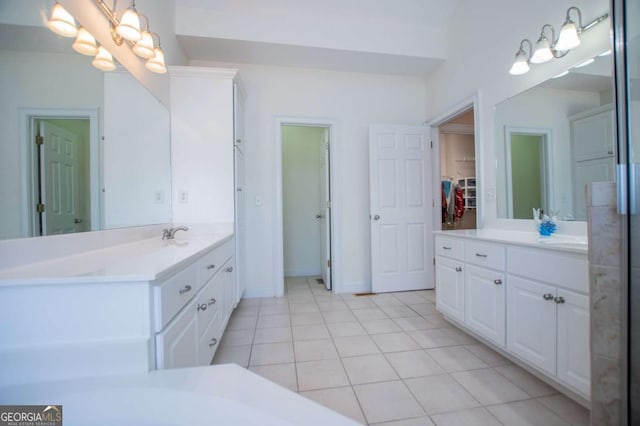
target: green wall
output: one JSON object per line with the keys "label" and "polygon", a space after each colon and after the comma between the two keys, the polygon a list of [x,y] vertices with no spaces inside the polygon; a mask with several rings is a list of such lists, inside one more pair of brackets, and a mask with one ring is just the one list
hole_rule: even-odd
{"label": "green wall", "polygon": [[511,135],[511,159],[512,181],[513,207],[513,219],[532,219],[532,208],[539,208],[542,206],[541,161],[541,157],[543,142],[543,137],[534,135]]}

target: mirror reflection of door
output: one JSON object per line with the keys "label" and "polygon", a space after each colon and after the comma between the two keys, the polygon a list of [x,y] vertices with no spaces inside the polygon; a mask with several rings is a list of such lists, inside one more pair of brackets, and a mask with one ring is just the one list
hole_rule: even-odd
{"label": "mirror reflection of door", "polygon": [[548,146],[551,132],[543,130],[526,130],[507,128],[506,133],[508,143],[506,145],[507,173],[508,217],[515,219],[533,219],[533,209],[539,209],[546,214],[551,208],[549,201],[549,171]]}
{"label": "mirror reflection of door", "polygon": [[35,167],[33,169],[34,195],[36,206],[33,210],[35,227],[34,235],[52,235],[88,231],[90,226],[89,127],[89,119],[68,119],[34,118],[33,124],[36,134],[34,138],[37,149],[33,150]]}

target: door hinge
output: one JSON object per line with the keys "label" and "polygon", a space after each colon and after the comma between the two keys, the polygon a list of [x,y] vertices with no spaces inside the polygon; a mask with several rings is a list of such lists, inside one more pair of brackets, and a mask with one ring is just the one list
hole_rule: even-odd
{"label": "door hinge", "polygon": [[36,145],[43,145],[44,143],[44,137],[40,135],[38,135],[35,137],[35,141]]}
{"label": "door hinge", "polygon": [[433,141],[430,141],[430,148],[433,149]]}
{"label": "door hinge", "polygon": [[331,268],[331,261],[329,258],[327,262],[327,267],[330,268]]}
{"label": "door hinge", "polygon": [[45,205],[41,203],[38,203],[36,206],[36,211],[39,213],[44,213],[45,211]]}

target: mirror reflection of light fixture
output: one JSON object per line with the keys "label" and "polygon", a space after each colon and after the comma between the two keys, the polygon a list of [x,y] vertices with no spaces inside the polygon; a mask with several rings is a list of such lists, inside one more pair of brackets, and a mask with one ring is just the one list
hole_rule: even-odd
{"label": "mirror reflection of light fixture", "polygon": [[[146,60],[145,67],[151,71],[157,73],[163,74],[167,72],[167,71],[164,59],[164,54],[161,48],[159,37],[158,40],[158,46],[153,48],[154,56]],[[154,32],[153,35],[158,36]]]}
{"label": "mirror reflection of light fixture", "polygon": [[[553,26],[549,24],[543,25],[540,36],[537,41],[534,49],[530,49],[530,54],[527,56],[523,48],[525,40],[531,47],[531,43],[528,39],[524,39],[521,43],[512,66],[509,72],[513,75],[519,75],[528,72],[530,68],[528,63],[539,64],[545,63],[554,58],[560,58],[564,56],[572,49],[580,46],[580,35],[594,26],[608,18],[608,13],[604,14],[582,27],[582,15],[580,9],[572,6],[567,10],[564,24],[562,25],[560,34],[557,40],[555,40],[555,31]],[[571,11],[577,12],[577,23],[571,19]],[[550,31],[551,38],[548,38],[546,30]]]}
{"label": "mirror reflection of light fixture", "polygon": [[146,21],[146,25],[144,29],[140,32],[141,36],[140,40],[138,40],[133,48],[134,53],[140,57],[146,59],[155,57],[153,36],[149,28],[148,20],[145,15],[138,15],[144,17]]}
{"label": "mirror reflection of light fixture", "polygon": [[75,51],[81,54],[89,56],[95,56],[98,52],[98,48],[95,40],[93,36],[84,28],[80,27],[76,38],[72,46]]}
{"label": "mirror reflection of light fixture", "polygon": [[47,27],[53,32],[64,37],[76,37],[78,31],[73,16],[57,2],[56,2],[51,10],[50,17],[47,23]]}
{"label": "mirror reflection of light fixture", "polygon": [[[532,46],[530,41],[526,39],[523,39],[520,44],[520,47],[516,54],[514,62],[509,72],[510,74],[514,75],[518,75],[523,74],[529,71],[529,62],[531,55]],[[525,49],[525,45],[528,45],[529,49],[528,54]]]}
{"label": "mirror reflection of light fixture", "polygon": [[92,60],[92,65],[101,70],[106,71],[111,71],[116,69],[116,65],[114,64],[113,59],[111,53],[107,49],[102,46],[98,46],[98,51],[93,61]]}

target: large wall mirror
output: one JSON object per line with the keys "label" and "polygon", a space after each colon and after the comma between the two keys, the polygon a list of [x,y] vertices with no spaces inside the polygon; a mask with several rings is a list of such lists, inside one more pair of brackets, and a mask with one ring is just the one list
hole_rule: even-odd
{"label": "large wall mirror", "polygon": [[558,212],[558,219],[585,221],[586,215],[584,192],[587,184],[591,182],[615,180],[615,149],[613,129],[613,95],[611,50],[601,52],[594,58],[507,100],[497,105],[495,109],[497,173],[497,202],[499,218],[532,219],[532,208],[540,208],[546,212]]}
{"label": "large wall mirror", "polygon": [[0,112],[0,200],[0,239],[4,239],[118,228],[170,222],[171,218],[170,117],[166,108],[126,71],[104,73],[91,66],[91,57],[81,55],[72,50],[73,39],[56,36],[44,26],[52,1],[29,0],[22,2],[0,2]]}

